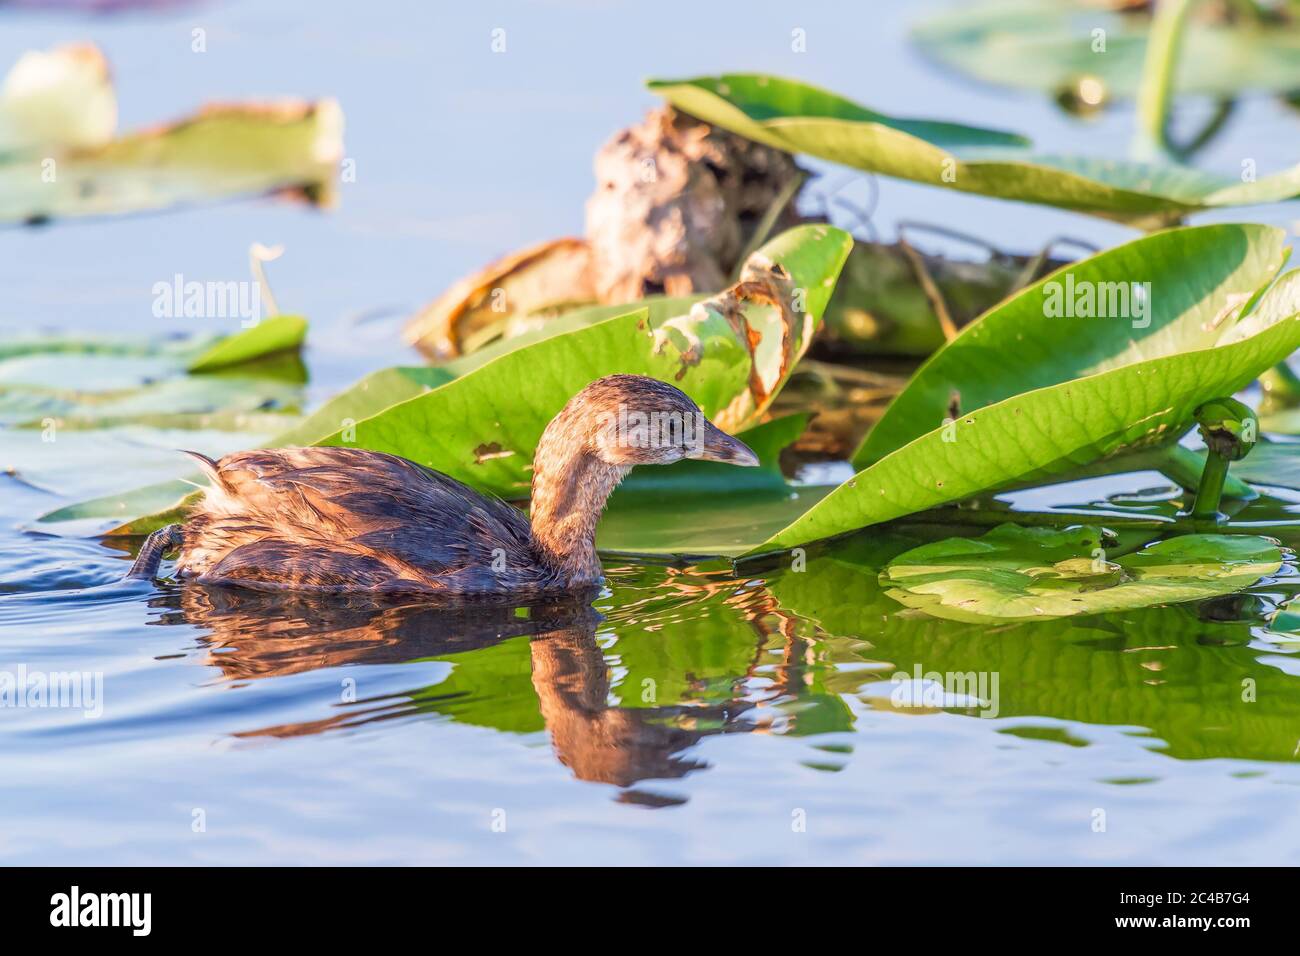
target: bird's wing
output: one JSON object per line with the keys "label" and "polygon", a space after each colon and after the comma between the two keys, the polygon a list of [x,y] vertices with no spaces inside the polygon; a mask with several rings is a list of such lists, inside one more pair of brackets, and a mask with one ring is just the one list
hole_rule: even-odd
{"label": "bird's wing", "polygon": [[[213,487],[192,524],[192,537],[206,544],[224,537],[230,546],[204,564],[214,570],[218,562],[250,567],[257,561],[282,561],[282,551],[309,554],[314,547],[332,555],[376,557],[389,568],[406,564],[423,577],[480,569],[492,563],[519,564],[531,561],[529,525],[525,515],[506,503],[481,495],[458,481],[398,457],[352,448],[314,447],[246,451],[225,457],[212,468]],[[236,558],[235,549],[242,551],[255,543],[262,547]]]}

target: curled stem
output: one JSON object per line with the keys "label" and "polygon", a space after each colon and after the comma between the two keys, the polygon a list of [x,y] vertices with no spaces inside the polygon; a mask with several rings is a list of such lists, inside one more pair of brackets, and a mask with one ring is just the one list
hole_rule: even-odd
{"label": "curled stem", "polygon": [[1188,14],[1198,0],[1159,0],[1152,19],[1137,101],[1137,128],[1134,147],[1135,158],[1150,161],[1168,156],[1172,153],[1168,137],[1168,121],[1174,90],[1176,69]]}
{"label": "curled stem", "polygon": [[1225,520],[1219,508],[1230,463],[1246,456],[1257,440],[1258,422],[1254,412],[1236,399],[1216,399],[1201,406],[1194,412],[1206,447],[1206,461],[1190,516],[1195,519]]}

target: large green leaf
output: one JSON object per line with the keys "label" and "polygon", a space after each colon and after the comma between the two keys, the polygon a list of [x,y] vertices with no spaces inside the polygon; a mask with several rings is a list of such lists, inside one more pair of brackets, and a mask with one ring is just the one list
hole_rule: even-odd
{"label": "large green leaf", "polygon": [[[1285,233],[1266,226],[1225,224],[1176,229],[1144,237],[1058,270],[987,312],[931,357],[896,398],[852,458],[860,469],[924,434],[944,420],[953,390],[959,391],[962,411],[970,412],[1021,393],[1161,356],[1212,346],[1222,333],[1229,308],[1242,305],[1275,276],[1286,258]],[[1051,307],[1075,304],[1086,293],[1114,315],[1069,315]],[[1134,283],[1146,283],[1142,309],[1135,308]]]}
{"label": "large green leaf", "polygon": [[1192,534],[1160,540],[1137,552],[1108,560],[1097,528],[1084,527],[1068,529],[1024,528],[1008,523],[974,539],[956,538],[925,544],[896,557],[882,571],[881,582],[892,599],[936,617],[960,621],[997,621],[1103,613],[1204,599],[1238,591],[1281,569],[1282,554],[1274,541],[1256,536]]}
{"label": "large green leaf", "polygon": [[1213,398],[1232,395],[1300,346],[1300,310],[1294,302],[1298,273],[1291,273],[1270,290],[1250,313],[1226,329],[1213,346],[1141,361],[1067,382],[1022,393],[961,416],[958,421],[929,431],[864,469],[755,551],[783,550],[952,502],[1018,485],[1046,482],[1121,454],[1163,446],[1191,427],[1195,408]]}
{"label": "large green leaf", "polygon": [[[988,83],[1053,93],[1069,88],[1086,76],[1100,81],[1108,98],[1131,98],[1138,93],[1150,19],[1109,11],[1079,0],[988,0],[949,7],[915,27],[912,38],[922,52],[944,65]],[[1287,93],[1300,85],[1300,30],[1277,24],[1265,27],[1248,19],[1230,27],[1189,22],[1182,37],[1174,88],[1181,94],[1226,95],[1253,90]]]}
{"label": "large green leaf", "polygon": [[275,445],[303,445],[310,444],[338,431],[344,426],[377,414],[390,406],[423,394],[514,350],[644,308],[653,326],[668,318],[689,312],[692,305],[704,297],[674,298],[659,296],[622,306],[590,306],[577,309],[548,321],[537,328],[506,339],[496,341],[459,358],[434,366],[396,366],[371,373],[327,402],[292,430],[275,438]]}
{"label": "large green leaf", "polygon": [[1300,166],[1245,184],[1183,166],[1060,155],[1031,151],[1023,139],[1013,134],[931,121],[894,118],[873,111],[834,94],[797,81],[757,74],[731,74],[685,80],[652,80],[649,87],[685,112],[754,140],[795,153],[804,153],[867,171],[988,196],[1051,205],[1138,224],[1164,224],[1204,208],[1280,201],[1300,194]]}
{"label": "large green leaf", "polygon": [[[788,276],[780,305],[738,296],[731,289],[695,305],[689,313],[653,323],[644,309],[510,351],[469,373],[327,436],[321,444],[347,444],[401,455],[485,490],[513,498],[528,493],[533,453],[544,427],[571,397],[596,378],[613,373],[641,374],[672,382],[689,394],[717,425],[734,433],[756,423],[804,350],[828,300],[852,241],[847,232],[818,224],[790,230],[765,245],[750,259],[749,275],[760,275],[773,266]],[[806,311],[796,313],[789,304],[801,299]]]}

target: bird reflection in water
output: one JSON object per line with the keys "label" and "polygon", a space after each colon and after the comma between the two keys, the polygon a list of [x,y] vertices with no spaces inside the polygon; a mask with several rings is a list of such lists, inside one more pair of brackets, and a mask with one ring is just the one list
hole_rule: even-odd
{"label": "bird reflection in water", "polygon": [[[706,736],[763,729],[763,722],[745,716],[757,703],[741,694],[745,674],[738,674],[731,699],[718,703],[679,703],[634,707],[610,705],[610,669],[596,636],[603,617],[584,600],[526,607],[475,605],[453,608],[424,604],[386,605],[371,598],[274,594],[188,584],[155,599],[165,610],[160,623],[188,623],[207,630],[198,639],[225,680],[244,681],[280,677],[340,666],[395,664],[485,650],[512,638],[528,637],[532,687],[557,758],[579,779],[617,785],[621,801],[658,806],[685,802],[680,798],[628,789],[643,780],[679,778],[708,765],[683,753]],[[235,734],[239,738],[302,736],[436,711],[455,700],[435,686],[356,700],[341,713],[319,720],[283,724]],[[763,629],[756,626],[755,664],[766,641]]]}

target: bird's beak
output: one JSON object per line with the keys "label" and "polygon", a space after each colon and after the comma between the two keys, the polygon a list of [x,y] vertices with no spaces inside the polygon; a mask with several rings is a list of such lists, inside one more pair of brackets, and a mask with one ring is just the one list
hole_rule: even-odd
{"label": "bird's beak", "polygon": [[748,467],[760,465],[758,457],[748,446],[717,428],[711,423],[705,421],[703,441],[698,450],[687,456],[695,459],[722,462],[734,465]]}

